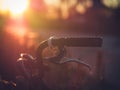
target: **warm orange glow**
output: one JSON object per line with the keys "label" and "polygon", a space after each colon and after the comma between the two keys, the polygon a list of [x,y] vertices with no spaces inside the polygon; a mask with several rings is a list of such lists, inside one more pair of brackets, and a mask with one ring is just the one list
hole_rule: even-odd
{"label": "warm orange glow", "polygon": [[25,18],[20,17],[22,18],[12,19],[8,20],[8,21],[5,26],[4,28],[6,33],[9,35],[10,35],[17,40],[20,44],[21,45],[23,45],[25,43],[26,35],[29,29],[25,20],[23,19]]}
{"label": "warm orange glow", "polygon": [[6,26],[6,28],[5,28],[7,33],[11,34],[16,37],[23,38],[25,36],[26,32],[27,31],[25,27],[21,26],[17,26],[19,25],[15,26],[11,25],[12,26]]}
{"label": "warm orange glow", "polygon": [[84,14],[86,11],[85,5],[84,7],[82,4],[78,4],[80,5],[77,5],[76,9],[80,14]]}
{"label": "warm orange glow", "polygon": [[13,16],[18,16],[24,13],[25,9],[26,10],[28,6],[28,0],[0,0],[0,11],[4,12],[8,12],[12,15],[11,16],[15,17]]}
{"label": "warm orange glow", "polygon": [[15,37],[14,38],[18,41],[20,45],[23,45],[25,42],[26,28],[22,27],[20,27],[14,26],[16,27],[10,26],[12,27],[8,26],[10,27],[6,27],[6,32],[11,35]]}
{"label": "warm orange glow", "polygon": [[69,0],[68,5],[70,7],[74,6],[77,2],[77,0]]}
{"label": "warm orange glow", "polygon": [[54,6],[58,6],[58,8],[60,4],[60,0],[44,0],[45,3],[49,6],[50,5]]}
{"label": "warm orange glow", "polygon": [[93,5],[93,1],[91,0],[86,0],[86,1],[79,3],[76,7],[76,11],[80,13],[81,14],[85,14],[88,8],[92,7]]}
{"label": "warm orange glow", "polygon": [[8,28],[10,29],[6,29],[7,32],[15,36],[16,37],[21,37],[19,38],[25,37],[23,36],[27,33],[26,32],[25,28],[21,28],[16,26],[16,27],[11,26],[11,27]]}
{"label": "warm orange glow", "polygon": [[67,3],[61,5],[61,11],[62,17],[63,19],[67,19],[69,16],[69,9],[67,5],[65,4]]}
{"label": "warm orange glow", "polygon": [[57,19],[58,18],[58,14],[55,10],[51,8],[50,10],[50,7],[46,15],[46,17],[49,19]]}

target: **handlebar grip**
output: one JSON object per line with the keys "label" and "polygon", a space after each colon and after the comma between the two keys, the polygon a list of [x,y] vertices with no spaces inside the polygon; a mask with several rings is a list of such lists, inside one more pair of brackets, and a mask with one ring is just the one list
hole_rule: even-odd
{"label": "handlebar grip", "polygon": [[102,46],[102,42],[103,42],[102,38],[61,38],[57,39],[52,39],[52,44],[54,45],[65,46],[63,45],[70,47],[101,47]]}

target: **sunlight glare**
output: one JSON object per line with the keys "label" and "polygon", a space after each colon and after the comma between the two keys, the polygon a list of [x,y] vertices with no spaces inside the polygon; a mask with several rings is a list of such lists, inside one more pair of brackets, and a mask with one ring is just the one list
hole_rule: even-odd
{"label": "sunlight glare", "polygon": [[27,9],[28,5],[28,0],[0,0],[0,11],[4,12],[8,12],[13,16],[19,15],[23,14],[26,9]]}

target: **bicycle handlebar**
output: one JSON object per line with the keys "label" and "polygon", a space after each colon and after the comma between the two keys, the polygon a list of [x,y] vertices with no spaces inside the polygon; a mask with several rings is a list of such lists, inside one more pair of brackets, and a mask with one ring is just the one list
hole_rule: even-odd
{"label": "bicycle handlebar", "polygon": [[37,60],[42,60],[42,53],[43,49],[47,47],[51,47],[58,46],[58,47],[60,51],[60,52],[56,57],[52,57],[52,59],[60,60],[64,55],[64,46],[73,47],[101,47],[102,46],[102,42],[103,42],[102,38],[96,38],[90,37],[92,38],[56,38],[58,39],[53,38],[49,38],[49,39],[42,42],[40,44],[37,49],[36,53],[37,57]]}

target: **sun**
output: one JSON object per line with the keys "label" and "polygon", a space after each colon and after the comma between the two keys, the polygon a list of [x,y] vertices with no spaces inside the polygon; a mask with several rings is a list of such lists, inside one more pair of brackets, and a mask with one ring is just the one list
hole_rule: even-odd
{"label": "sun", "polygon": [[13,16],[23,14],[25,10],[26,10],[28,6],[28,2],[30,1],[26,0],[0,0],[0,11],[7,12],[8,12]]}

